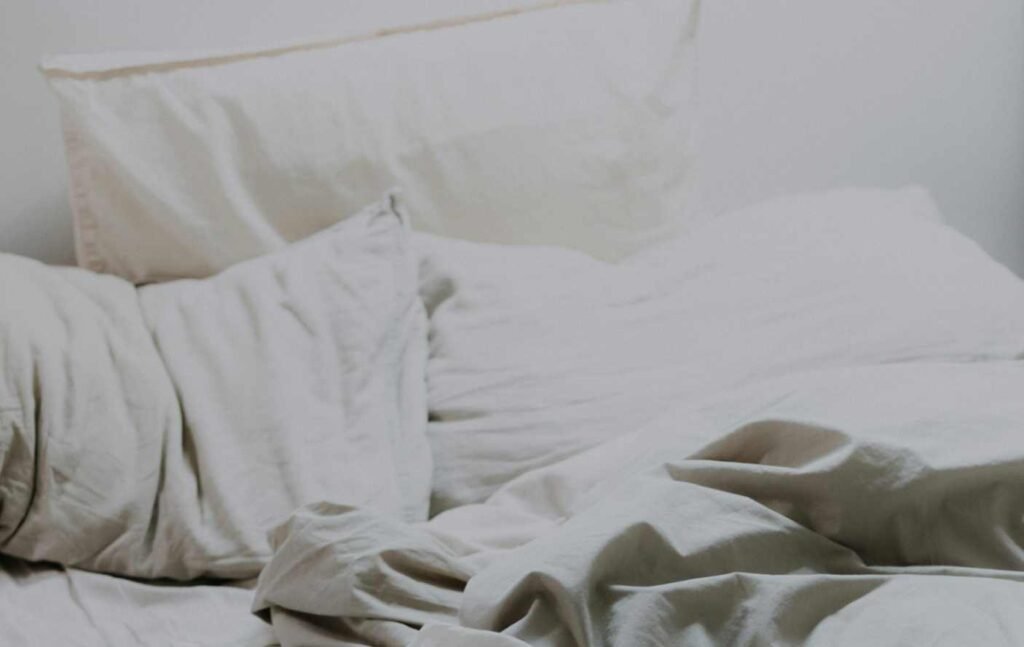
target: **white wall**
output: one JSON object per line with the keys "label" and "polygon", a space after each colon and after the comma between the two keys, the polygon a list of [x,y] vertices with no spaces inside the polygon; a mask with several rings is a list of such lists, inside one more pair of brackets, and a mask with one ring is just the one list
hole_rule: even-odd
{"label": "white wall", "polygon": [[778,193],[846,184],[894,186],[916,182],[931,189],[948,220],[1024,276],[1024,0],[708,0],[703,43],[706,177],[715,206],[735,206]]}
{"label": "white wall", "polygon": [[[712,204],[724,209],[783,192],[848,184],[896,186],[915,181],[932,189],[949,220],[1018,272],[1024,274],[1024,0],[705,0],[703,63],[705,174]],[[114,49],[177,49],[235,47],[304,36],[359,31],[383,11],[395,19],[404,12],[438,11],[438,0],[293,0],[286,2],[239,0],[0,0],[0,249],[56,262],[73,261],[70,221],[65,194],[66,179],[55,103],[34,67],[41,54]],[[442,0],[443,6],[507,6],[523,0]]]}

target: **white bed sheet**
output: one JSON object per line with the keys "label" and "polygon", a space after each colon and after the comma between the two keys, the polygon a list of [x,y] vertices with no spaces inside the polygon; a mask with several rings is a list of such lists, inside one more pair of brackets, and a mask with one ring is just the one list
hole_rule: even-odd
{"label": "white bed sheet", "polygon": [[343,645],[359,639],[371,644],[429,646],[476,645],[517,646],[808,645],[828,646],[1024,645],[1024,399],[1024,362],[1006,362],[894,364],[830,370],[774,379],[669,412],[645,428],[560,463],[521,475],[484,503],[452,509],[423,524],[404,524],[367,511],[324,505],[303,509],[273,536],[277,554],[260,577],[256,607],[270,609],[281,645]]}
{"label": "white bed sheet", "polygon": [[25,562],[4,556],[0,561],[0,643],[5,645],[83,647],[152,647],[157,645],[180,647],[261,647],[277,644],[270,625],[251,613],[251,583],[243,582],[230,585],[191,585],[146,583],[78,570]]}

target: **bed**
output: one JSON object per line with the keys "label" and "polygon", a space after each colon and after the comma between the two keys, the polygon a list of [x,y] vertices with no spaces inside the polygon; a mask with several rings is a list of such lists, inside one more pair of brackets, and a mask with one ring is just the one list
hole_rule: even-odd
{"label": "bed", "polygon": [[42,65],[62,104],[80,268],[61,268],[0,254],[0,604],[8,639],[19,644],[142,645],[789,645],[1022,644],[1024,636],[1024,283],[946,222],[925,188],[850,188],[776,198],[727,213],[707,213],[697,196],[693,82],[700,2],[617,0],[548,3],[258,51],[58,58]]}

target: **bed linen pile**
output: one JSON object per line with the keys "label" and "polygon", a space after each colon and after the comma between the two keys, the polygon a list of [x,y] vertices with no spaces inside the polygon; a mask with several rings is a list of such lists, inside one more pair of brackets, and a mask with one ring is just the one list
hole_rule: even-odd
{"label": "bed linen pile", "polygon": [[[209,280],[136,289],[125,282],[3,256],[0,288],[22,305],[0,332],[4,373],[0,402],[0,548],[8,555],[135,577],[221,577],[236,583],[154,584],[4,559],[0,595],[26,635],[68,637],[66,644],[497,645],[1023,644],[1024,627],[1024,283],[940,221],[920,191],[896,195],[857,193],[781,200],[733,214],[618,265],[555,248],[506,247],[409,234],[392,198],[310,241]],[[270,341],[287,361],[282,379],[255,370],[267,358],[249,357],[243,388],[235,388],[225,348],[259,348]],[[342,419],[320,419],[311,403],[337,408],[314,384],[326,374],[331,390],[356,389],[341,400]],[[405,456],[392,470],[352,452],[354,446]],[[192,316],[192,326],[157,326],[161,303]],[[316,339],[337,344],[347,371],[320,373],[337,358],[316,353]],[[203,344],[158,342],[183,329],[202,333]],[[44,628],[42,604],[61,614],[61,622]],[[434,464],[432,518],[426,513],[430,464]],[[233,496],[251,507],[214,512]],[[371,482],[390,484],[381,500],[372,496]],[[49,320],[24,313],[54,306]],[[236,326],[225,325],[216,313],[234,313]],[[198,296],[218,294],[224,309]],[[350,436],[322,433],[336,425]]]}

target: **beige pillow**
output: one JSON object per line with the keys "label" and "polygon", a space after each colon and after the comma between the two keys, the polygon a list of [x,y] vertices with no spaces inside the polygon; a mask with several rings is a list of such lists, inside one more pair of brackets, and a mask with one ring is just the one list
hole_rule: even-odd
{"label": "beige pillow", "polygon": [[685,226],[691,214],[693,88],[698,0],[612,0],[556,3],[457,20],[391,29],[383,33],[224,54],[71,56],[47,60],[42,67],[59,99],[65,130],[80,265],[116,274],[138,282],[181,277],[200,277],[308,235],[357,210],[393,185],[402,186],[417,229],[480,241],[565,245],[608,259],[622,257]]}

